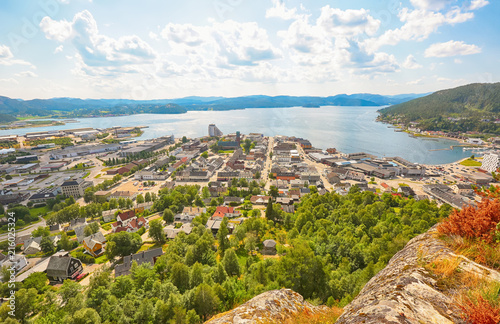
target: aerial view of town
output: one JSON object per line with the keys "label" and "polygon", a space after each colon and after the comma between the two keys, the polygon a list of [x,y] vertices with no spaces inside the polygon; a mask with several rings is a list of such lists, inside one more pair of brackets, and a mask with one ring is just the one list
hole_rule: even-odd
{"label": "aerial view of town", "polygon": [[[168,4],[154,0],[149,8],[129,3],[53,0],[34,2],[29,10],[12,0],[0,4],[0,26],[9,31],[0,39],[0,322],[9,324],[178,323],[309,323],[447,323],[500,324],[500,90],[498,56],[498,28],[499,3],[488,1],[407,0],[397,3],[311,1],[307,4],[276,0],[257,5],[240,1]],[[124,17],[135,13],[146,26]]]}

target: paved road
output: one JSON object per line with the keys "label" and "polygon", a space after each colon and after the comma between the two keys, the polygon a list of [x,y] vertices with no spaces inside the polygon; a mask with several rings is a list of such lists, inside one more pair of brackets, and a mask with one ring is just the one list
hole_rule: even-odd
{"label": "paved road", "polygon": [[[23,230],[16,231],[16,237],[22,237],[20,236],[30,235],[32,231],[39,227],[40,226],[44,227],[47,226],[45,221],[46,220],[40,217],[41,221],[37,223],[31,225],[26,228],[22,229]],[[8,236],[8,233],[5,233],[0,235],[0,241],[2,241],[7,240]]]}

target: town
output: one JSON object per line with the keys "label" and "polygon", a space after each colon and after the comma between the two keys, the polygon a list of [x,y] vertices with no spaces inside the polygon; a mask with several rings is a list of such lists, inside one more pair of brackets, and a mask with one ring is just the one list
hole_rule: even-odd
{"label": "town", "polygon": [[[415,164],[400,157],[379,157],[365,153],[342,153],[333,148],[317,149],[307,139],[285,136],[268,137],[260,133],[240,134],[224,134],[212,123],[206,137],[194,138],[167,136],[150,140],[140,141],[133,139],[143,128],[79,129],[33,133],[22,136],[3,136],[0,141],[4,148],[0,152],[0,198],[2,217],[0,225],[0,248],[7,253],[7,212],[14,213],[16,220],[16,255],[12,259],[0,253],[0,264],[4,277],[6,268],[15,266],[17,282],[22,282],[36,273],[46,273],[52,284],[58,285],[68,278],[87,285],[92,274],[104,266],[112,268],[115,277],[130,274],[133,264],[154,263],[164,252],[163,247],[179,235],[188,234],[202,226],[216,237],[230,237],[245,220],[255,217],[271,219],[280,215],[293,214],[298,203],[307,195],[323,195],[329,191],[345,196],[352,190],[372,192],[377,195],[389,195],[418,200],[435,200],[438,205],[447,204],[458,209],[466,205],[475,205],[481,198],[477,191],[495,182],[495,173],[500,165],[500,154],[488,152],[481,158],[474,157],[447,165],[435,166]],[[265,240],[256,252],[268,256],[278,255],[277,241]]]}

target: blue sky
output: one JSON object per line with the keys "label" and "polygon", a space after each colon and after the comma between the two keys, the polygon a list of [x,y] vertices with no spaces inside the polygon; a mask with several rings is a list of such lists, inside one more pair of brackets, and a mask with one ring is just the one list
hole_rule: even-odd
{"label": "blue sky", "polygon": [[491,0],[319,1],[271,0],[193,0],[177,1],[155,0],[41,0],[33,1],[1,0],[0,8],[0,95],[23,99],[61,97],[150,99],[157,98],[175,98],[194,95],[202,96],[281,95],[329,95],[364,92],[385,94],[422,93],[478,82],[496,82],[500,80],[500,2]]}

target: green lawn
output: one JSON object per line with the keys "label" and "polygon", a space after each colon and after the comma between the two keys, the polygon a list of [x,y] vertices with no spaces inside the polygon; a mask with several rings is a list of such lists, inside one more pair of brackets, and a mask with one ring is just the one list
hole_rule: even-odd
{"label": "green lawn", "polygon": [[88,172],[82,177],[83,179],[88,177],[90,174],[90,172]]}
{"label": "green lawn", "polygon": [[230,154],[234,153],[234,150],[220,150],[219,149],[218,154]]}
{"label": "green lawn", "polygon": [[476,161],[469,158],[470,159],[465,160],[459,163],[462,165],[465,166],[473,167],[480,166],[483,164],[480,162]]}
{"label": "green lawn", "polygon": [[37,216],[45,214],[49,212],[48,206],[42,206],[44,207],[32,208],[30,210],[30,214],[34,216]]}
{"label": "green lawn", "polygon": [[95,259],[95,263],[97,264],[101,264],[107,262],[108,260],[107,256],[104,254],[96,258]]}

